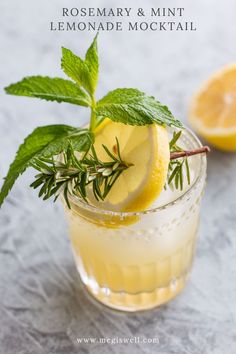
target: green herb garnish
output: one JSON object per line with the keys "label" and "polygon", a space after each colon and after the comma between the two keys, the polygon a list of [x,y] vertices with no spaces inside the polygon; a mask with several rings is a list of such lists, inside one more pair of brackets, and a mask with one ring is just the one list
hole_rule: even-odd
{"label": "green herb garnish", "polygon": [[[116,89],[110,92],[100,100],[96,101],[95,94],[98,81],[99,63],[97,48],[97,35],[88,49],[84,60],[67,49],[62,47],[62,55],[61,66],[64,72],[73,81],[60,78],[53,78],[38,76],[27,77],[20,81],[5,88],[6,93],[14,95],[38,98],[50,101],[64,102],[87,107],[91,109],[90,124],[89,129],[82,129],[65,125],[53,125],[37,128],[26,138],[20,147],[6,177],[0,193],[0,206],[14,184],[15,180],[30,166],[41,172],[32,184],[34,188],[41,187],[40,195],[46,199],[52,196],[57,199],[59,191],[63,190],[65,199],[68,203],[68,193],[76,193],[86,200],[86,185],[92,183],[94,196],[98,199],[104,199],[123,170],[129,167],[127,163],[113,154],[104,146],[108,154],[113,158],[110,163],[99,161],[93,148],[95,128],[106,118],[129,125],[146,125],[154,123],[167,126],[183,127],[181,122],[174,117],[167,107],[159,102],[154,98],[136,89],[128,88]],[[181,174],[175,172],[174,177],[169,177],[176,180],[176,186],[182,186]],[[61,153],[64,157],[64,161],[59,162],[55,157]],[[184,163],[187,169],[187,163],[185,158]],[[75,152],[79,152],[80,159]],[[172,162],[170,168],[175,167]],[[179,166],[178,162],[175,168]]]}
{"label": "green herb garnish", "polygon": [[66,203],[70,209],[69,195],[80,195],[87,203],[87,186],[91,184],[94,197],[98,200],[104,200],[115,182],[122,172],[131,166],[123,161],[120,155],[119,143],[116,139],[115,151],[119,152],[115,155],[104,146],[103,147],[111,159],[109,162],[103,162],[99,159],[93,146],[91,146],[91,152],[84,155],[80,160],[75,154],[73,146],[69,145],[67,149],[63,154],[61,160],[53,157],[49,158],[45,158],[35,159],[31,166],[40,172],[39,174],[35,176],[35,180],[31,185],[34,189],[40,187],[39,196],[45,200],[53,196],[55,201],[62,192]]}
{"label": "green herb garnish", "polygon": [[[180,159],[170,159],[168,172],[167,181],[168,184],[173,187],[174,185],[175,189],[178,189],[183,190],[184,180],[185,176],[186,176],[188,185],[191,183],[189,165],[187,156],[185,156]],[[181,136],[182,132],[181,130],[178,132],[174,132],[173,135],[172,139],[169,144],[170,149],[170,153],[173,157],[173,153],[179,152],[183,152],[184,151],[181,147],[176,144]],[[186,172],[186,175],[184,173],[184,168]]]}

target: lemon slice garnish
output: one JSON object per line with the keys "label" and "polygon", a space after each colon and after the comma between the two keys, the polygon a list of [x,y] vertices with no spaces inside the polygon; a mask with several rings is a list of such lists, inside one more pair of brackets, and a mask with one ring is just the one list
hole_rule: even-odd
{"label": "lemon slice garnish", "polygon": [[170,156],[168,136],[166,128],[155,124],[144,126],[131,126],[105,119],[95,132],[95,142],[94,146],[98,157],[101,161],[109,161],[110,158],[105,151],[102,145],[104,145],[115,154],[116,138],[118,139],[120,147],[120,153],[123,161],[132,165],[120,175],[107,196],[104,201],[94,202],[97,206],[107,210],[133,212],[142,211],[151,206],[163,189],[166,180]]}

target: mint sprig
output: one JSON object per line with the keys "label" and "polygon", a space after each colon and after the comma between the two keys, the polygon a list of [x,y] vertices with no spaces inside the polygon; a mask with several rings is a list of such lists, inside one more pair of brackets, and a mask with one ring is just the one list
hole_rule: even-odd
{"label": "mint sprig", "polygon": [[108,93],[105,97],[96,102],[95,97],[95,91],[97,86],[99,70],[99,61],[97,49],[97,35],[86,53],[84,61],[70,50],[63,47],[62,52],[61,66],[64,72],[72,81],[58,78],[54,78],[35,76],[25,78],[21,81],[11,85],[5,88],[6,93],[21,96],[26,96],[76,104],[82,106],[86,106],[91,108],[91,118],[92,124],[89,125],[93,131],[105,116],[111,120],[132,125],[145,125],[154,123],[171,126],[181,127],[182,125],[180,121],[176,119],[167,107],[159,102],[153,97],[147,95],[139,90],[130,88],[117,89]]}
{"label": "mint sprig", "polygon": [[62,55],[61,66],[64,72],[73,81],[60,78],[54,78],[38,76],[27,77],[20,81],[5,88],[6,94],[31,97],[43,99],[50,101],[64,102],[74,104],[81,106],[90,107],[91,111],[90,125],[88,129],[83,130],[65,125],[58,125],[42,127],[36,129],[28,136],[20,147],[6,177],[0,193],[0,207],[19,175],[23,173],[28,166],[36,166],[35,161],[51,158],[58,154],[67,152],[69,146],[75,151],[85,151],[85,156],[92,147],[94,139],[93,131],[101,122],[105,118],[109,118],[114,121],[132,125],[144,125],[156,123],[162,125],[181,127],[181,122],[174,117],[167,107],[163,105],[155,99],[136,89],[127,88],[119,89],[110,92],[96,103],[95,94],[98,81],[99,69],[99,61],[97,49],[97,35],[87,51],[84,60],[68,49],[62,47]]}

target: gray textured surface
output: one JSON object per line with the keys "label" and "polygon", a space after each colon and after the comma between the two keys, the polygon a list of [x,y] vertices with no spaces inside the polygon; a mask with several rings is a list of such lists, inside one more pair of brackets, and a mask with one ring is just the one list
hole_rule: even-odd
{"label": "gray textured surface", "polygon": [[[119,314],[105,309],[90,301],[84,293],[78,280],[67,238],[67,229],[61,206],[39,201],[36,194],[27,187],[33,174],[29,171],[18,182],[0,213],[0,354],[77,353],[119,353],[204,354],[208,353],[221,354],[226,350],[228,354],[236,353],[236,263],[235,259],[236,245],[236,186],[235,182],[236,168],[236,156],[215,151],[209,156],[208,183],[202,210],[202,219],[196,259],[191,279],[185,291],[175,300],[168,305],[154,311],[132,315]],[[176,115],[185,120],[190,97],[205,77],[224,64],[235,60],[236,4],[234,0],[206,0],[192,1],[182,0],[181,6],[186,5],[186,15],[197,23],[198,31],[193,33],[104,33],[100,35],[101,77],[98,91],[100,95],[115,87],[122,86],[138,87],[155,95],[170,106]],[[49,33],[48,28],[49,21],[60,17],[60,10],[63,5],[78,5],[77,1],[25,1],[9,0],[1,3],[1,63],[0,78],[1,86],[17,80],[27,74],[41,74],[60,75],[60,46],[63,45],[82,53],[91,39],[92,33]],[[37,125],[65,122],[73,124],[84,122],[87,116],[86,111],[66,104],[62,105],[15,97],[6,97],[1,92],[0,121],[0,175],[4,175],[18,145],[27,134]],[[100,345],[76,344],[76,337],[124,337],[159,337],[159,344]],[[79,2],[88,6],[109,6],[110,1],[94,1]],[[158,1],[158,6],[179,6],[179,1]],[[148,2],[132,0],[128,3],[137,8]],[[114,6],[126,6],[126,1],[116,0]],[[156,2],[149,0],[149,6],[157,6]]]}

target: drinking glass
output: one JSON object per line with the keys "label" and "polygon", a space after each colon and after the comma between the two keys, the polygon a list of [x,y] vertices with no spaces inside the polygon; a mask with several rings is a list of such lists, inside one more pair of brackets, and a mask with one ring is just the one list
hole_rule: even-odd
{"label": "drinking glass", "polygon": [[[115,212],[98,208],[90,205],[75,196],[70,196],[71,210],[65,206],[69,224],[69,234],[77,268],[83,283],[92,296],[107,306],[124,311],[135,311],[149,309],[165,303],[173,298],[184,288],[190,272],[194,256],[199,220],[200,203],[204,189],[206,176],[206,159],[205,154],[189,157],[192,178],[191,185],[177,195],[173,194],[171,200],[162,205],[140,212]],[[184,129],[181,138],[181,142],[189,150],[201,147],[200,141],[190,130]]]}

